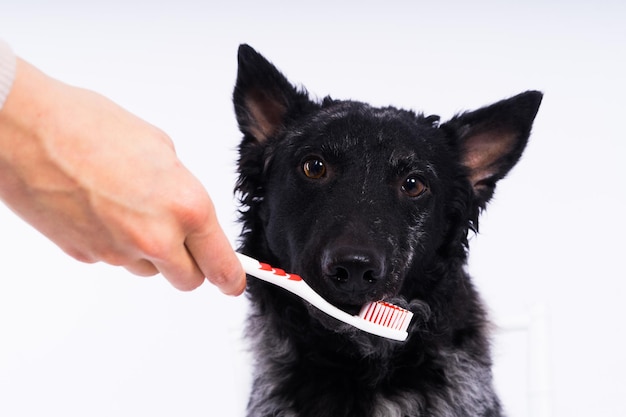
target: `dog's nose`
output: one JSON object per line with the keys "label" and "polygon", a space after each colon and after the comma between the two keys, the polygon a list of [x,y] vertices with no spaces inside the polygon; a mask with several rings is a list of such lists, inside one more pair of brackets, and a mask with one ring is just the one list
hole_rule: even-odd
{"label": "dog's nose", "polygon": [[361,249],[357,250],[344,247],[326,251],[323,257],[322,264],[322,269],[325,276],[333,282],[340,291],[347,293],[364,293],[372,290],[383,277],[384,273],[384,263],[381,257],[373,252]]}

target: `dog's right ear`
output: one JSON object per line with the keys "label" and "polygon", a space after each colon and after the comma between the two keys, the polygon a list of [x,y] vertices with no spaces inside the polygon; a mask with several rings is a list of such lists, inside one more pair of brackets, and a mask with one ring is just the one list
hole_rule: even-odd
{"label": "dog's right ear", "polygon": [[268,61],[251,47],[243,43],[238,50],[238,71],[236,84],[233,95],[235,111],[240,130],[244,133],[246,139],[264,143],[284,128],[290,120],[312,103],[305,92],[300,92]]}

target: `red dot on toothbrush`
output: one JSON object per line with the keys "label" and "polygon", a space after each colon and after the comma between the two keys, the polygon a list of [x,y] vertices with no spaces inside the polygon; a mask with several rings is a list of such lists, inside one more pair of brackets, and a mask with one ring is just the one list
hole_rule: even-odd
{"label": "red dot on toothbrush", "polygon": [[272,271],[273,269],[270,264],[260,262],[260,269],[263,270],[268,271]]}
{"label": "red dot on toothbrush", "polygon": [[274,268],[274,274],[278,276],[285,276],[287,275],[285,271],[281,269],[277,268]]}
{"label": "red dot on toothbrush", "polygon": [[294,274],[290,274],[288,278],[289,280],[296,281],[302,281],[302,278],[298,275]]}

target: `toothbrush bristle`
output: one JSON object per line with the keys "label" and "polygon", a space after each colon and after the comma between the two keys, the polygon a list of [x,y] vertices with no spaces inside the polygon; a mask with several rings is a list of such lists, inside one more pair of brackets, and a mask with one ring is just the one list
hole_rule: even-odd
{"label": "toothbrush bristle", "polygon": [[407,310],[384,301],[377,301],[368,303],[362,307],[359,317],[370,322],[396,330],[403,331],[407,330],[414,313]]}

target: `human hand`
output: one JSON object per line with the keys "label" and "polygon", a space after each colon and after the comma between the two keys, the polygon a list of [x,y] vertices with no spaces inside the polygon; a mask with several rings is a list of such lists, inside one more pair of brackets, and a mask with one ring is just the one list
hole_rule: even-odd
{"label": "human hand", "polygon": [[122,266],[137,275],[148,276],[159,272],[178,289],[191,290],[201,285],[205,277],[226,294],[239,295],[245,289],[245,274],[217,220],[213,205],[204,187],[180,162],[169,137],[160,130],[136,117],[102,96],[93,92],[69,86],[47,76],[18,58],[16,77],[11,91],[0,113],[0,198],[15,212],[73,257],[84,262],[103,262]]}

